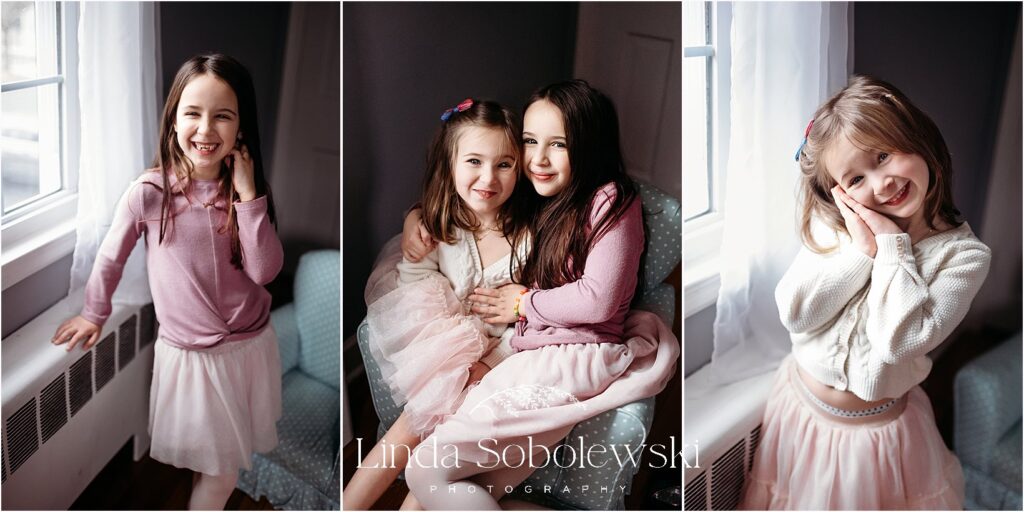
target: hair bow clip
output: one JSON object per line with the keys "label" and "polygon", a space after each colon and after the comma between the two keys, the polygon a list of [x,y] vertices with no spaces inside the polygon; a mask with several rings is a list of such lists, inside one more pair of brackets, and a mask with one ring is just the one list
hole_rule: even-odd
{"label": "hair bow clip", "polygon": [[453,113],[462,112],[467,110],[472,107],[473,103],[472,99],[467,98],[461,102],[455,107],[447,110],[442,114],[440,118],[442,121],[446,121],[450,118]]}
{"label": "hair bow clip", "polygon": [[805,130],[805,134],[803,139],[795,155],[795,161],[799,162],[802,150],[806,144],[811,130],[813,126],[814,120],[812,119],[807,126]]}

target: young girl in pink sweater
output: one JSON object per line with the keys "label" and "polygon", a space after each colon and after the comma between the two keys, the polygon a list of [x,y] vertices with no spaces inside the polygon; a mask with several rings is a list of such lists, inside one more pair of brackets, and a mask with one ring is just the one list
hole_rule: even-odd
{"label": "young girl in pink sweater", "polygon": [[636,311],[630,315],[631,332],[644,334],[623,340],[627,315],[638,283],[639,264],[645,245],[641,206],[635,186],[625,173],[619,148],[617,116],[609,99],[583,81],[577,80],[544,87],[531,96],[523,120],[524,169],[540,198],[530,232],[532,246],[519,280],[531,286],[507,285],[497,289],[478,289],[469,299],[475,303],[473,311],[491,323],[517,322],[517,335],[510,342],[516,353],[488,372],[468,394],[460,408],[417,448],[405,470],[410,490],[426,509],[500,509],[497,501],[546,461],[543,452],[564,438],[577,422],[660,392],[672,375],[680,347],[672,334],[655,315]]}
{"label": "young girl in pink sweater", "polygon": [[263,287],[277,275],[283,263],[282,247],[274,228],[274,208],[264,176],[253,86],[249,73],[238,61],[220,54],[194,56],[180,68],[169,91],[162,117],[156,166],[139,177],[122,197],[85,289],[85,306],[80,314],[59,326],[52,341],[71,349],[80,342],[86,351],[98,340],[102,326],[111,313],[111,297],[121,277],[122,268],[138,238],[145,235],[149,278],[160,328],[156,345],[150,404],[151,458],[196,472],[189,509],[222,509],[234,488],[239,468],[251,468],[251,453],[273,450],[277,443],[276,422],[281,416],[281,370],[276,336],[269,320],[271,296]]}

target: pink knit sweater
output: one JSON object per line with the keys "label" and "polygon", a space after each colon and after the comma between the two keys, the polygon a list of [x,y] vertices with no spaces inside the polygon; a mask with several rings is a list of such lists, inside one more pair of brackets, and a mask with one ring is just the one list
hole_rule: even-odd
{"label": "pink knit sweater", "polygon": [[251,201],[235,203],[244,268],[240,270],[232,266],[230,232],[220,232],[227,217],[227,203],[223,197],[218,197],[218,181],[195,180],[183,193],[175,178],[171,175],[173,221],[168,223],[163,243],[159,242],[163,179],[158,172],[147,172],[133,182],[119,203],[111,227],[98,252],[95,264],[85,289],[85,305],[80,315],[101,326],[111,314],[111,297],[121,277],[123,267],[139,236],[146,235],[148,277],[162,338],[173,345],[193,349],[208,348],[221,343],[246,339],[257,335],[268,323],[271,295],[262,287],[277,275],[283,263],[283,249],[267,213],[267,199],[264,195]]}
{"label": "pink knit sweater", "polygon": [[[586,258],[583,276],[578,280],[553,289],[531,291],[524,295],[520,308],[527,319],[523,335],[511,338],[511,346],[518,351],[549,345],[580,343],[622,342],[623,326],[637,283],[637,275],[644,244],[641,201],[638,196],[631,203],[617,222],[611,226],[594,245]],[[616,193],[614,185],[609,183],[600,189],[595,196],[591,218],[586,228],[588,232],[607,212]]]}

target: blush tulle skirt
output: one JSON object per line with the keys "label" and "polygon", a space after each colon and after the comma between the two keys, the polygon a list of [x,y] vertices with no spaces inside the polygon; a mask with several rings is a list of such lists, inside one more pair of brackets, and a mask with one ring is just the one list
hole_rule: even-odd
{"label": "blush tulle skirt", "polygon": [[929,400],[920,387],[913,388],[890,409],[877,415],[859,418],[843,418],[827,412],[810,400],[796,370],[796,363],[791,356],[785,359],[776,376],[764,416],[761,442],[757,449],[740,508],[750,510],[962,510],[964,498],[964,482],[960,462],[946,446],[937,429]]}

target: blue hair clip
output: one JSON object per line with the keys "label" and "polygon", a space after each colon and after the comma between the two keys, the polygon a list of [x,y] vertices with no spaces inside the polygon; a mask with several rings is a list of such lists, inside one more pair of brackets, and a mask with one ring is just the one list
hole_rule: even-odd
{"label": "blue hair clip", "polygon": [[814,120],[812,119],[807,126],[805,130],[805,134],[803,139],[795,155],[795,161],[799,162],[801,153],[803,149],[807,142],[809,134],[813,126]]}
{"label": "blue hair clip", "polygon": [[472,99],[467,98],[458,104],[457,106],[447,110],[442,114],[440,118],[442,121],[446,121],[450,118],[453,113],[462,112],[469,109],[473,104]]}

